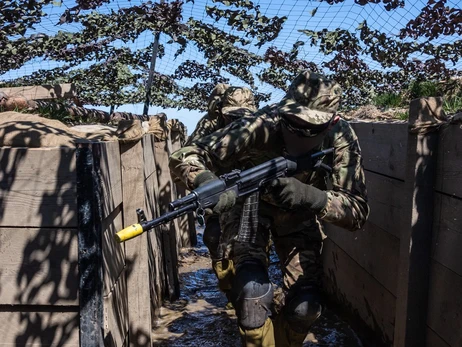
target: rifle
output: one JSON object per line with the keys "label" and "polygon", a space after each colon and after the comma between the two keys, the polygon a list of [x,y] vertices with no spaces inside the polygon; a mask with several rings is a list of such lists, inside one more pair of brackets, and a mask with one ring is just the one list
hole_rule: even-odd
{"label": "rifle", "polygon": [[[330,172],[331,168],[322,162],[322,157],[333,152],[333,148],[329,148],[304,157],[278,157],[246,170],[242,171],[237,169],[223,175],[217,179],[197,188],[184,197],[174,201],[169,204],[170,212],[147,222],[144,217],[139,219],[139,223],[131,225],[115,234],[116,241],[120,243],[135,237],[160,225],[164,224],[190,212],[195,211],[200,223],[204,221],[203,217],[206,209],[214,207],[217,203],[221,194],[231,190],[235,192],[237,198],[242,197],[246,197],[261,190],[267,182],[271,181],[276,178],[290,175],[300,171],[317,168],[322,168]],[[137,212],[139,217],[145,215],[139,209]]]}

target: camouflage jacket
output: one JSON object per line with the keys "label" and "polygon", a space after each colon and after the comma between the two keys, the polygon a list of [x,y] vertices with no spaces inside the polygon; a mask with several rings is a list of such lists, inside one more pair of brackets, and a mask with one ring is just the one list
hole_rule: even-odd
{"label": "camouflage jacket", "polygon": [[224,120],[220,117],[211,117],[208,113],[201,118],[198,122],[196,127],[192,134],[189,136],[184,146],[189,146],[194,142],[222,128],[226,125]]}
{"label": "camouflage jacket", "polygon": [[[325,208],[316,216],[298,211],[289,211],[280,209],[272,205],[263,203],[261,211],[267,210],[267,214],[273,221],[273,228],[280,234],[289,229],[293,231],[300,228],[307,228],[318,229],[317,218],[350,230],[360,229],[365,222],[369,213],[369,209],[359,141],[354,131],[348,123],[341,119],[329,132],[324,139],[322,144],[312,151],[334,147],[334,152],[324,158],[324,163],[332,167],[330,174],[323,170],[310,171],[298,173],[295,177],[304,183],[309,184],[326,191],[328,198],[328,202]],[[184,147],[172,154],[170,161],[170,170],[184,181],[189,188],[194,189],[193,184],[194,178],[204,170],[219,171],[228,171],[236,167],[242,168],[250,165],[256,165],[269,159],[286,154],[283,139],[279,114],[272,108],[267,107],[249,117],[244,117],[213,133],[194,142],[190,146]]]}

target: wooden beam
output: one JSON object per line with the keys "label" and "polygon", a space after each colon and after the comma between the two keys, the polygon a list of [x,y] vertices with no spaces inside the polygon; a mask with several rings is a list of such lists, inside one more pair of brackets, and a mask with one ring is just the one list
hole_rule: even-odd
{"label": "wooden beam", "polygon": [[[148,241],[149,233],[147,232],[125,243],[126,259],[128,297],[129,309],[129,316],[130,346],[151,346],[151,310],[150,287],[150,275],[148,251]],[[123,199],[124,228],[134,223],[138,223],[138,217],[136,210],[145,206],[145,189],[143,152],[142,141],[134,143],[125,143],[121,144],[122,183]]]}
{"label": "wooden beam", "polygon": [[79,270],[80,278],[79,287],[80,321],[80,347],[94,347],[103,345],[103,298],[102,255],[101,241],[102,237],[101,185],[98,176],[100,169],[99,161],[101,154],[97,144],[82,144],[77,147],[76,158],[77,189],[78,223],[78,232]]}
{"label": "wooden beam", "polygon": [[[400,254],[396,310],[394,347],[416,347],[425,346],[427,309],[429,281],[431,249],[433,226],[434,198],[434,187],[436,180],[437,157],[439,134],[436,127],[436,131],[420,133],[409,133],[407,145],[407,163],[405,184],[406,194],[411,201],[406,210],[405,225],[400,240]],[[442,112],[442,98],[422,98],[413,100],[410,105],[410,125],[416,126],[430,122],[438,123],[434,115]]]}

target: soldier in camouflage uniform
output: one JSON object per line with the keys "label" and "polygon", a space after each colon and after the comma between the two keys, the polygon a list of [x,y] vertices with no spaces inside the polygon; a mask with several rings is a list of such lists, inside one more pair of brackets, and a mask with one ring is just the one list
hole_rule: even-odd
{"label": "soldier in camouflage uniform", "polygon": [[[185,146],[187,146],[203,137],[213,133],[218,130],[221,129],[233,121],[244,116],[250,116],[257,110],[253,94],[248,88],[231,86],[224,84],[218,84],[212,92],[208,100],[208,112],[198,123],[196,128],[186,142]],[[223,262],[223,256],[218,246],[221,234],[221,230],[217,213],[206,217],[206,226],[204,230],[203,239],[204,243],[209,250],[212,261],[212,266],[219,281],[219,285],[220,289],[228,293],[230,286],[227,274],[231,271],[228,261]],[[218,174],[225,173],[225,171],[216,173]]]}
{"label": "soldier in camouflage uniform", "polygon": [[[275,179],[267,185],[266,192],[262,194],[259,206],[259,230],[257,242],[252,244],[237,241],[242,204],[233,192],[223,193],[213,211],[219,213],[223,233],[219,244],[225,257],[234,264],[232,290],[241,335],[244,346],[301,346],[312,324],[321,315],[322,305],[320,295],[322,268],[320,258],[323,241],[325,237],[321,222],[328,222],[352,231],[360,229],[365,222],[369,213],[361,154],[358,138],[349,124],[336,115],[342,93],[339,84],[320,75],[305,70],[296,77],[282,101],[274,107],[266,107],[250,117],[244,117],[176,152],[170,158],[170,169],[192,189],[216,178],[213,172],[220,170],[225,171],[237,167],[250,158],[255,165],[266,160],[268,156],[300,156],[316,152],[322,149],[333,148],[333,153],[325,156],[324,163],[332,167],[332,172],[320,169],[299,172],[292,177]],[[285,296],[284,307],[277,316],[270,319],[273,294],[267,271],[268,262],[267,247],[270,232],[282,267]]]}
{"label": "soldier in camouflage uniform", "polygon": [[218,130],[224,127],[233,121],[241,117],[250,115],[256,111],[256,107],[254,97],[252,93],[248,88],[231,86],[220,83],[213,90],[208,100],[208,111],[206,115],[200,119],[195,129],[186,142],[185,146],[189,145],[193,142]]}

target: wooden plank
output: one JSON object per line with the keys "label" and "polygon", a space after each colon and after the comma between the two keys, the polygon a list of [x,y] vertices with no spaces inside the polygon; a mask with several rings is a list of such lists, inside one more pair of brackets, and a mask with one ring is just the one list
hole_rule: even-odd
{"label": "wooden plank", "polygon": [[462,310],[462,297],[460,294],[462,291],[462,277],[451,271],[437,262],[433,261],[431,265],[430,285],[429,294],[427,324],[433,331],[451,346],[462,346],[462,321],[460,317]]}
{"label": "wooden plank", "polygon": [[78,305],[78,246],[76,229],[16,228],[0,228],[0,304],[59,305]]}
{"label": "wooden plank", "polygon": [[442,340],[440,336],[439,336],[431,329],[427,327],[426,332],[426,347],[450,347],[450,346],[446,341]]}
{"label": "wooden plank", "polygon": [[357,326],[365,325],[369,330],[373,331],[374,335],[386,345],[390,345],[393,340],[393,336],[395,311],[395,297],[378,282],[332,241],[328,239],[324,242],[323,257],[325,279],[324,277],[326,293],[336,302],[349,312],[351,316],[350,324]]}
{"label": "wooden plank", "polygon": [[[162,241],[162,235],[161,228],[156,228],[148,234],[149,273],[150,275],[152,312],[151,313],[154,319],[160,318],[160,309],[162,305],[163,295],[165,293],[166,289],[165,281],[166,275],[164,271],[166,265],[163,252]],[[158,185],[157,175],[155,174],[147,177],[145,184],[146,195],[145,204],[145,211],[148,219],[154,219],[159,213],[159,208],[157,203]]]}
{"label": "wooden plank", "polygon": [[402,181],[380,175],[370,172],[366,172],[366,183],[368,194],[368,202],[371,210],[368,221],[376,225],[399,239],[405,227],[405,207],[411,203],[404,190],[405,185]]}
{"label": "wooden plank", "polygon": [[[195,227],[192,231],[190,222],[191,214],[187,214],[178,218],[179,237],[178,242],[181,247],[190,247],[194,245],[197,241],[195,235]],[[173,152],[179,150],[181,147],[181,135],[179,131],[171,131],[172,149]],[[180,182],[175,184],[175,189],[177,193],[177,199],[186,196],[189,192],[183,184]]]}
{"label": "wooden plank", "polygon": [[74,84],[61,84],[57,85],[52,85],[30,86],[16,87],[4,88],[0,88],[0,92],[4,92],[8,97],[12,97],[23,96],[30,100],[58,99],[64,98],[68,99],[76,97],[76,89]]}
{"label": "wooden plank", "polygon": [[[125,248],[126,256],[128,287],[129,314],[130,346],[140,346],[139,341],[136,340],[136,336],[140,335],[147,336],[147,339],[143,340],[146,346],[151,346],[151,310],[150,295],[148,247],[147,241],[149,233],[145,233],[125,243]],[[135,143],[121,144],[122,183],[123,191],[123,203],[124,227],[139,221],[136,212],[137,208],[143,208],[145,200],[143,150],[142,141]]]}
{"label": "wooden plank", "polygon": [[102,193],[100,170],[101,146],[97,144],[79,144],[76,153],[77,197],[78,223],[78,247],[79,271],[80,275],[79,282],[80,328],[80,347],[92,347],[103,344],[102,324],[103,320],[103,309],[102,298],[103,286],[102,263],[102,211],[101,207]]}
{"label": "wooden plank", "polygon": [[124,271],[117,280],[109,294],[104,297],[103,305],[104,307],[104,346],[123,346],[124,342],[128,335],[129,324],[127,290],[126,272]]}
{"label": "wooden plank", "polygon": [[353,233],[330,224],[325,225],[327,235],[331,239],[345,252],[365,270],[391,293],[396,296],[397,290],[397,285],[399,250],[399,240],[390,234],[382,230],[374,224],[367,222],[362,230],[354,232]]}
{"label": "wooden plank", "polygon": [[119,144],[117,141],[100,143],[99,146],[101,146],[100,172],[102,191],[102,200],[103,218],[105,218],[117,208],[122,202],[122,193],[120,153]]}
{"label": "wooden plank", "polygon": [[144,175],[146,179],[156,172],[155,158],[154,147],[154,136],[151,134],[147,134],[143,136],[142,141],[143,145],[144,171]]}
{"label": "wooden plank", "polygon": [[462,198],[462,185],[459,183],[462,182],[462,130],[458,124],[454,124],[442,129],[440,136],[440,141],[438,149],[438,155],[437,176],[435,188],[437,190],[444,193]]}
{"label": "wooden plank", "polygon": [[[170,198],[172,202],[178,198],[178,193],[176,189],[176,184],[174,184],[170,172],[169,165],[168,167],[169,162],[169,158],[173,151],[170,131],[169,133],[165,142],[166,146],[165,147],[165,154],[168,156],[162,161],[163,169],[165,172],[165,176],[167,179],[167,172],[168,174],[168,178],[170,182],[169,184],[171,191]],[[177,217],[173,222],[175,233],[175,240],[172,239],[177,249],[177,257],[179,253],[182,246],[181,241],[181,237],[180,233],[181,233],[179,225],[179,220]]]}
{"label": "wooden plank", "polygon": [[462,276],[462,219],[461,215],[462,207],[462,201],[439,193],[435,193],[435,218],[432,247],[432,259],[440,263],[456,273]]}
{"label": "wooden plank", "polygon": [[0,226],[39,227],[77,227],[76,203],[75,148],[0,148]]}
{"label": "wooden plank", "polygon": [[407,123],[360,123],[350,122],[359,139],[362,153],[364,168],[367,170],[403,180],[405,179],[406,157],[406,152],[408,132],[408,127]]}
{"label": "wooden plank", "polygon": [[[169,300],[174,300],[179,297],[178,263],[177,234],[177,230],[176,223],[172,222],[160,227],[163,241],[163,252],[166,266],[165,270],[168,295]],[[168,145],[166,141],[155,142],[155,152],[156,164],[159,188],[159,210],[161,214],[163,214],[169,211],[168,205],[173,199],[174,194],[173,185],[168,167]]]}
{"label": "wooden plank", "polygon": [[103,289],[103,295],[107,296],[124,269],[125,263],[125,249],[123,245],[116,242],[114,235],[117,232],[123,229],[123,215],[121,209],[119,207],[102,222],[103,237],[102,235],[103,277],[104,284]]}
{"label": "wooden plank", "polygon": [[80,347],[79,340],[79,315],[77,306],[75,312],[65,312],[62,308],[55,311],[53,307],[46,307],[39,311],[16,311],[12,308],[4,307],[0,307],[0,322],[5,323],[0,325],[1,345],[6,347],[29,346],[53,346]]}
{"label": "wooden plank", "polygon": [[[407,228],[403,228],[404,232],[400,239],[400,246],[398,286],[395,337],[395,347],[419,347],[425,345],[425,329],[427,309],[425,303],[428,299],[428,281],[430,265],[434,207],[434,186],[436,179],[438,132],[431,132],[420,134],[408,134],[406,182],[405,189],[406,193],[412,200],[405,212],[406,216],[405,221]],[[410,125],[434,119],[434,115],[442,111],[441,105],[442,101],[435,98],[422,99],[413,99],[410,105],[409,118]]]}

